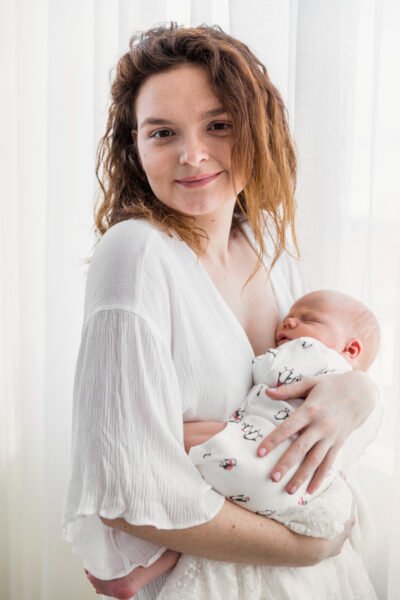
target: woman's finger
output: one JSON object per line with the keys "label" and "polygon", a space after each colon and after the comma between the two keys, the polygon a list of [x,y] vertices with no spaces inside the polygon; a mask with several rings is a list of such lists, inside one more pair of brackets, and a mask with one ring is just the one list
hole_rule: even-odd
{"label": "woman's finger", "polygon": [[324,459],[319,466],[315,472],[307,488],[307,492],[312,495],[318,489],[329,472],[338,453],[339,449],[335,446],[333,446],[327,452]]}
{"label": "woman's finger", "polygon": [[272,399],[280,400],[284,400],[296,398],[302,398],[307,396],[310,391],[316,384],[320,379],[316,377],[309,377],[297,382],[289,384],[285,384],[280,386],[276,388],[268,388],[265,390],[265,394]]}
{"label": "woman's finger", "polygon": [[[276,482],[282,480],[285,476],[287,472],[297,465],[299,465],[300,474],[295,481],[292,482],[292,486],[296,485],[296,489],[290,490],[290,493],[294,493],[305,478],[301,478],[301,474],[305,471],[308,472],[314,461],[312,458],[304,468],[303,466],[307,459],[308,453],[314,448],[318,441],[313,430],[308,430],[297,438],[280,458],[271,471],[270,476],[272,480]],[[314,471],[318,465],[314,462]],[[310,474],[311,477],[313,469]],[[317,457],[315,454],[315,460]]]}
{"label": "woman's finger", "polygon": [[[273,450],[279,444],[297,434],[310,423],[311,416],[310,411],[315,413],[314,407],[308,408],[303,404],[293,413],[266,436],[260,444],[257,450],[258,455],[262,457]],[[305,454],[305,451],[300,459],[301,461]],[[295,463],[291,463],[292,467]]]}
{"label": "woman's finger", "polygon": [[[325,462],[326,457],[329,451],[329,443],[323,441],[319,441],[312,446],[307,455],[296,471],[292,476],[286,487],[286,491],[289,493],[295,493],[305,482],[310,480]],[[307,489],[310,494],[310,484]],[[324,474],[326,474],[328,470],[324,470]],[[321,482],[325,475],[322,475]],[[314,491],[318,488],[314,486]]]}

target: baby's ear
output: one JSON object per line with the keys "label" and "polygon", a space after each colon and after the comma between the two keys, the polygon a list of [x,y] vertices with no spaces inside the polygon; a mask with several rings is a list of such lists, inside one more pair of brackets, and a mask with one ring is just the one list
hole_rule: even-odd
{"label": "baby's ear", "polygon": [[354,359],[358,357],[360,354],[362,350],[362,346],[360,341],[356,339],[352,338],[346,343],[344,350],[342,351],[349,356],[350,359]]}

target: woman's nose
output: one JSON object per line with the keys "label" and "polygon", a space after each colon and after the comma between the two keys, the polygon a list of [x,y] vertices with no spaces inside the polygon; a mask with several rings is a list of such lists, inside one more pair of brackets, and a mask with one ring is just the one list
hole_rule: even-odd
{"label": "woman's nose", "polygon": [[192,136],[186,138],[182,143],[179,160],[180,164],[187,164],[196,165],[205,160],[208,160],[209,156],[209,152],[203,140],[198,136]]}

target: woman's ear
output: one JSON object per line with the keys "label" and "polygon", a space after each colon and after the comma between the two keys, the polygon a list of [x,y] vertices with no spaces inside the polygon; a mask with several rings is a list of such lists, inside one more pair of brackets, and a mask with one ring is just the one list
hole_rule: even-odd
{"label": "woman's ear", "polygon": [[357,339],[351,338],[346,344],[344,349],[343,351],[350,359],[354,359],[358,357],[363,349],[362,346],[361,342]]}
{"label": "woman's ear", "polygon": [[137,140],[137,131],[136,129],[132,129],[131,132],[131,133],[132,140],[135,144]]}

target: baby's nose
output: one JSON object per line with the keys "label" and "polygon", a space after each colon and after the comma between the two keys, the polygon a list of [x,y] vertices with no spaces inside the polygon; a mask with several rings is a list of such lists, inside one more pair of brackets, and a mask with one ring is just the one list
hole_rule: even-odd
{"label": "baby's nose", "polygon": [[283,327],[289,328],[291,329],[296,327],[298,322],[297,318],[293,317],[287,317],[284,321],[283,325],[285,326]]}

